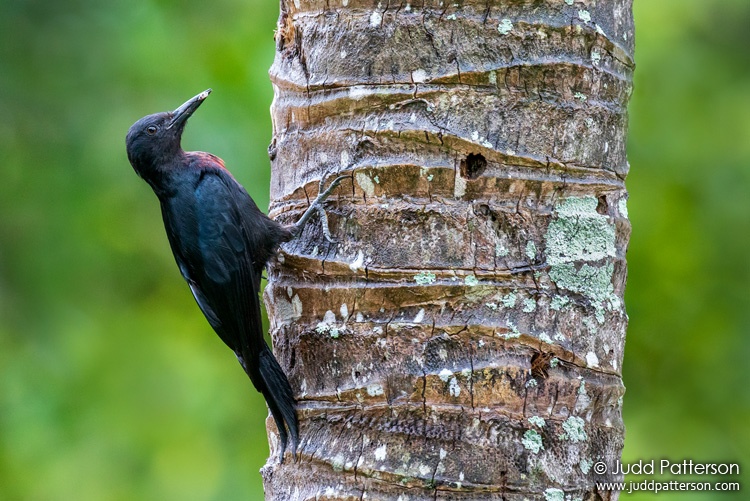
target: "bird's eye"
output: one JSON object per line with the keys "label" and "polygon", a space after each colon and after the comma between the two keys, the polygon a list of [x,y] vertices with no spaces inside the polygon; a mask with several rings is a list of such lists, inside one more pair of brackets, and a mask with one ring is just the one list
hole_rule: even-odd
{"label": "bird's eye", "polygon": [[152,135],[156,133],[158,129],[155,125],[149,125],[146,130],[149,135]]}

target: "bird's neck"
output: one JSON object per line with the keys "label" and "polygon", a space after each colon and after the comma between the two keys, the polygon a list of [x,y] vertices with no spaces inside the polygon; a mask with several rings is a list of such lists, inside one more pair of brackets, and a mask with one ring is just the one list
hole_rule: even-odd
{"label": "bird's neck", "polygon": [[134,168],[138,175],[146,181],[152,188],[158,197],[168,196],[174,189],[174,180],[175,174],[181,170],[180,166],[185,163],[186,153],[181,149],[168,155],[162,155],[157,158],[149,158],[142,162],[137,161],[133,163]]}

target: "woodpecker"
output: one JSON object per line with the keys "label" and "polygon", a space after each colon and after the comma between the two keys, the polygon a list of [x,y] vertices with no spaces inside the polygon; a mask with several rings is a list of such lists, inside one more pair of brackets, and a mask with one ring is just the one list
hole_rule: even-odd
{"label": "woodpecker", "polygon": [[187,282],[196,302],[214,331],[234,353],[255,387],[263,395],[277,427],[281,443],[279,459],[281,463],[289,437],[294,457],[299,437],[294,395],[286,376],[264,339],[259,297],[261,274],[280,244],[298,236],[313,213],[320,212],[326,237],[330,239],[322,204],[340,182],[350,176],[339,176],[324,191],[321,179],[320,193],[295,225],[285,226],[271,219],[260,210],[244,188],[233,178],[220,158],[210,153],[184,151],[181,146],[181,137],[188,119],[210,94],[209,89],[192,98],[173,111],[153,114],[141,118],[130,127],[126,137],[128,159],[137,174],[149,184],[158,198],[169,243],[181,274]]}

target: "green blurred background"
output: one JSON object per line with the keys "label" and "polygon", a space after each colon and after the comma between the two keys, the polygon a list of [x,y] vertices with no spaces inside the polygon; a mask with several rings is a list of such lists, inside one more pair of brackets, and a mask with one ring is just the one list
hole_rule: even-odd
{"label": "green blurred background", "polygon": [[[263,428],[266,408],[230,353],[211,332],[179,276],[165,238],[155,196],[132,172],[123,149],[127,127],[144,113],[168,109],[209,86],[216,92],[186,132],[185,145],[219,154],[262,207],[267,206],[271,87],[266,74],[274,56],[273,31],[279,5],[269,0],[174,1],[142,2],[79,0],[61,2],[1,0],[0,5],[0,500],[235,500],[262,499],[260,469],[268,452]],[[750,352],[750,81],[750,3],[745,0],[636,0],[637,46],[636,88],[631,102],[629,204],[633,226],[627,304],[631,320],[625,360],[626,461],[655,458],[731,461],[750,466],[750,381],[746,374]],[[660,494],[661,499],[741,499],[742,494]]]}

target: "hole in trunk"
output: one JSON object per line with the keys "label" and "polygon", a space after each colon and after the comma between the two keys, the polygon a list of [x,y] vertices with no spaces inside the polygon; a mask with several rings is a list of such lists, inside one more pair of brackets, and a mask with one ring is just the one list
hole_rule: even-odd
{"label": "hole in trunk", "polygon": [[606,215],[607,215],[608,211],[608,205],[605,194],[598,197],[598,206],[597,204],[596,210],[599,214]]}
{"label": "hole in trunk", "polygon": [[476,179],[484,172],[487,166],[487,160],[480,154],[475,154],[471,153],[460,163],[460,172],[461,176],[467,179]]}

